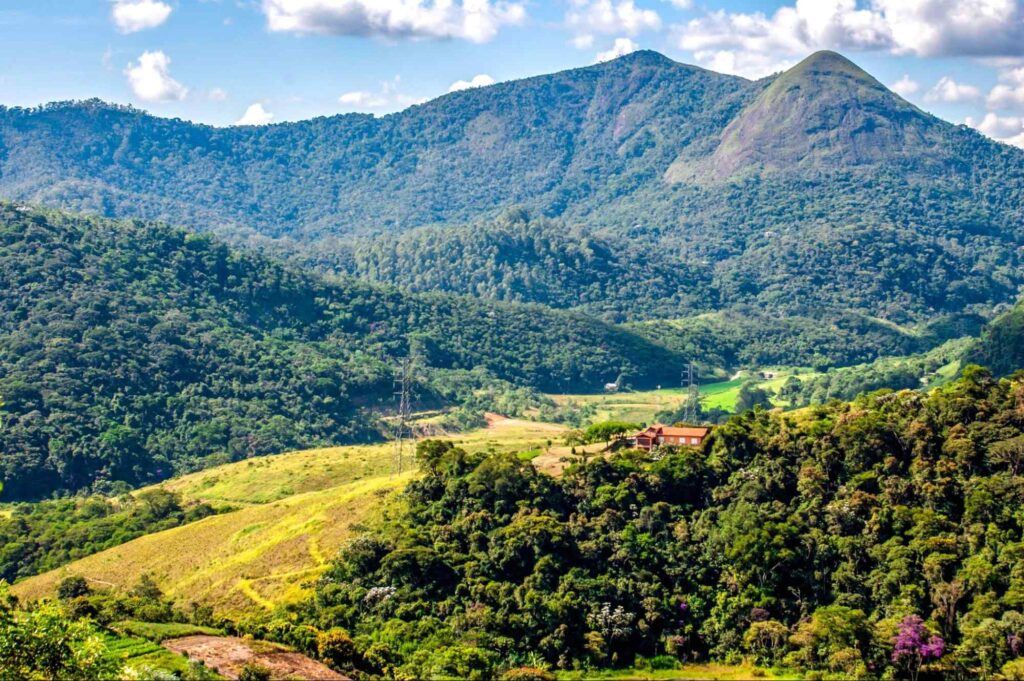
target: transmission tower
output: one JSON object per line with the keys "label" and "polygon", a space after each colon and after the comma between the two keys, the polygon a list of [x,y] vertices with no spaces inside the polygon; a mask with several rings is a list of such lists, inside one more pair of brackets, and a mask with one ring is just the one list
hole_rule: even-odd
{"label": "transmission tower", "polygon": [[681,379],[682,386],[687,390],[687,395],[684,412],[684,422],[695,426],[698,422],[700,407],[699,408],[700,398],[697,369],[694,363],[690,362],[683,368]]}
{"label": "transmission tower", "polygon": [[412,387],[414,366],[411,357],[401,359],[395,369],[394,382],[394,396],[397,407],[395,418],[394,437],[393,472],[400,475],[403,471],[406,457],[407,442],[412,436],[410,425]]}

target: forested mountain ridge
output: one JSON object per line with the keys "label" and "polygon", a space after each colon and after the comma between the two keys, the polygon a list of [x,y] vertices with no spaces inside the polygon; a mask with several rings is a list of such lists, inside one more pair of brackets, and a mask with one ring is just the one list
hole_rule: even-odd
{"label": "forested mountain ridge", "polygon": [[36,109],[0,109],[0,186],[7,197],[132,217],[153,217],[193,227],[228,226],[253,229],[272,236],[293,235],[306,239],[323,234],[347,234],[372,228],[392,229],[472,217],[517,202],[556,209],[585,197],[654,178],[658,172],[647,157],[654,147],[666,161],[683,141],[719,129],[726,111],[747,97],[748,82],[675,63],[655,53],[646,52],[601,65],[451,94],[385,117],[351,114],[271,126],[219,128],[154,117],[137,110],[94,101],[57,103]]}
{"label": "forested mountain ridge", "polygon": [[[752,82],[683,65],[651,52],[640,52],[603,64],[456,93],[381,118],[354,114],[260,127],[211,128],[92,101],[0,110],[0,195],[118,216],[153,217],[193,228],[214,230],[237,243],[273,243],[291,255],[344,265],[352,250],[375,254],[371,265],[385,282],[402,261],[384,262],[396,233],[433,225],[430,239],[442,241],[446,226],[484,224],[512,205],[524,207],[534,219],[552,218],[546,229],[564,236],[552,262],[572,261],[574,240],[594,237],[623,258],[612,270],[623,271],[628,260],[664,279],[664,285],[645,286],[636,307],[653,310],[711,300],[720,308],[751,304],[782,315],[853,311],[901,323],[919,323],[950,312],[981,312],[1016,298],[1024,283],[1020,249],[1024,237],[1024,152],[928,115],[905,102],[840,55],[820,52],[783,75]],[[552,297],[541,284],[537,301],[567,306],[578,292],[582,308],[618,318],[636,318],[621,301],[599,310],[592,305],[594,281],[568,279]],[[483,281],[469,293],[480,297],[517,298]],[[533,255],[527,247],[507,268],[530,267]],[[443,271],[422,277],[446,288]]]}
{"label": "forested mountain ridge", "polygon": [[424,372],[422,399],[430,399],[431,369],[477,369],[497,380],[550,391],[579,385],[593,390],[619,377],[639,385],[675,380],[682,357],[633,333],[580,315],[531,306],[489,303],[443,295],[409,295],[346,278],[329,282],[257,255],[235,252],[213,238],[139,221],[119,222],[23,209],[0,202],[0,417],[0,478],[7,498],[27,498],[117,481],[136,484],[216,462],[304,447],[379,437],[372,409],[391,406],[393,359],[414,352]]}

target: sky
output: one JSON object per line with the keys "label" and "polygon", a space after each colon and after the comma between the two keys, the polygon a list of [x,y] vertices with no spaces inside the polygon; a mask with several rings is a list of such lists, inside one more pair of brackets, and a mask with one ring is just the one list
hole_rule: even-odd
{"label": "sky", "polygon": [[52,101],[94,98],[136,106],[159,116],[176,117],[214,125],[259,125],[355,111],[383,115],[459,88],[474,87],[591,64],[639,49],[654,49],[676,60],[750,78],[760,78],[788,68],[819,48],[840,51],[916,105],[952,122],[969,124],[993,138],[1024,147],[1024,0],[475,0],[0,0],[0,105],[31,106]]}

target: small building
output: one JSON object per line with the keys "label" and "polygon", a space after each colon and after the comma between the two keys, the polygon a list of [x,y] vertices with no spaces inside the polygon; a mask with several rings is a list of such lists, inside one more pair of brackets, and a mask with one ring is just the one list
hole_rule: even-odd
{"label": "small building", "polygon": [[658,425],[653,425],[631,437],[633,445],[637,448],[649,451],[661,446],[700,446],[709,434],[710,429],[706,427],[678,427]]}

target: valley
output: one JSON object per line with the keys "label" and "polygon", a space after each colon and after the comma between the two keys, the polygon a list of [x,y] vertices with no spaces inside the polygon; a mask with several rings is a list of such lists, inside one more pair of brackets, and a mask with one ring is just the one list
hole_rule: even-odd
{"label": "valley", "polygon": [[[449,92],[381,115],[353,113],[218,127],[95,99],[0,107],[0,679],[28,678],[282,681],[287,678],[573,681],[587,679],[1021,679],[1024,671],[1024,151],[928,113],[836,51],[807,50],[785,70],[754,80],[682,64],[651,50],[633,49],[579,68]],[[217,98],[180,86],[176,107]],[[665,427],[661,444],[632,435],[653,423]],[[369,93],[351,92],[330,101],[378,101]],[[378,99],[399,98],[397,77]]]}

